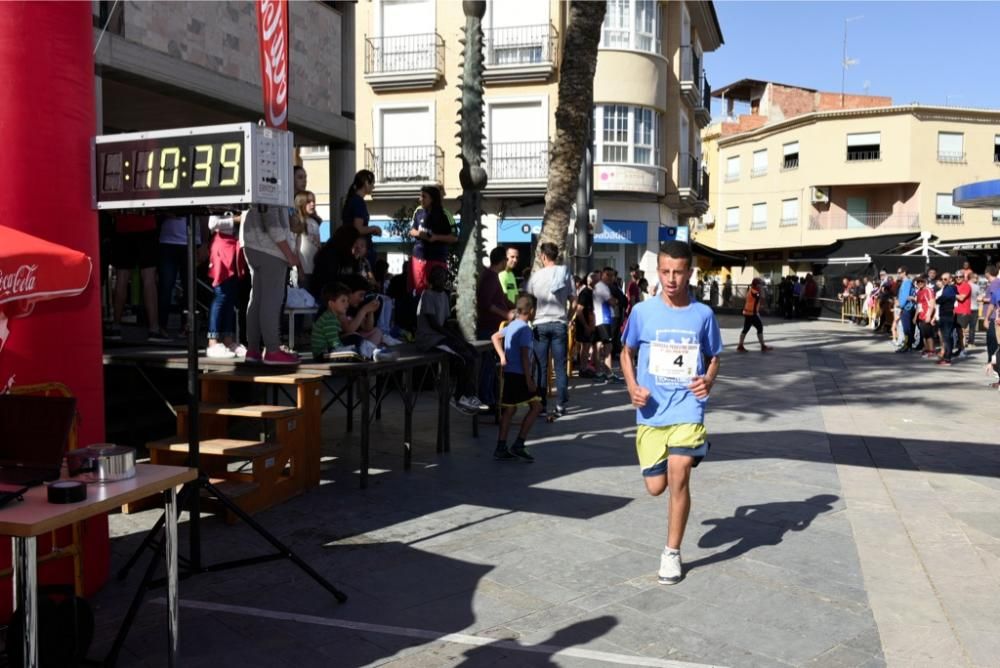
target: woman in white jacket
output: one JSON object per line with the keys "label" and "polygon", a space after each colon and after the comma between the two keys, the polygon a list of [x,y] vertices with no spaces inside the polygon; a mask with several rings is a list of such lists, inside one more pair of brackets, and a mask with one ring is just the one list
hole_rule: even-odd
{"label": "woman in white jacket", "polygon": [[241,245],[244,250],[251,276],[251,293],[247,315],[247,346],[246,361],[275,365],[297,364],[300,359],[294,354],[283,351],[280,347],[280,325],[281,309],[286,289],[286,275],[289,267],[295,267],[302,274],[301,262],[294,246],[294,237],[289,229],[288,209],[284,207],[251,206],[245,215],[240,230]]}

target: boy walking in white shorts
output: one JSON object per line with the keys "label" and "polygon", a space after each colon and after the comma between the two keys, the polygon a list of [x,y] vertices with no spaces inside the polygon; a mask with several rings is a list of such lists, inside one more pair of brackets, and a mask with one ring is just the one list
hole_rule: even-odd
{"label": "boy walking in white shorts", "polygon": [[661,288],[659,296],[639,303],[633,309],[622,338],[621,366],[633,405],[637,408],[637,452],[647,491],[657,497],[669,488],[667,541],[661,557],[658,580],[662,584],[675,584],[683,578],[680,549],[690,508],[689,482],[691,471],[706,455],[709,447],[704,422],[704,412],[709,394],[717,376],[722,345],[720,329],[710,306],[690,301],[688,287],[692,272],[692,253],[687,243],[674,241],[661,246],[657,259],[657,272]]}

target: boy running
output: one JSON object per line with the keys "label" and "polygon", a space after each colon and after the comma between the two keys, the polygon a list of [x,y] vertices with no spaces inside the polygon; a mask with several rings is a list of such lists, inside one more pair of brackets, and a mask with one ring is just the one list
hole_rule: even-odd
{"label": "boy running", "polygon": [[747,352],[744,346],[744,340],[751,327],[755,329],[761,352],[767,352],[773,349],[764,343],[763,324],[759,315],[763,295],[761,290],[762,280],[758,278],[754,278],[748,291],[743,309],[744,323],[736,350],[740,352]]}
{"label": "boy running", "polygon": [[[534,459],[526,450],[525,441],[531,428],[541,411],[542,403],[535,380],[534,359],[534,338],[529,323],[534,317],[536,302],[534,295],[522,294],[516,300],[517,317],[508,325],[493,335],[492,341],[503,369],[503,382],[501,402],[502,410],[497,444],[493,459],[504,461],[519,459],[532,463]],[[518,407],[526,405],[530,408],[522,422],[517,438],[511,447],[507,448],[507,438],[513,417]]]}
{"label": "boy running", "polygon": [[689,482],[691,470],[708,452],[707,434],[703,423],[706,402],[719,370],[722,341],[718,324],[710,307],[690,301],[688,287],[692,271],[691,248],[684,242],[673,241],[662,246],[656,259],[661,291],[658,297],[644,301],[634,308],[623,335],[623,349],[620,360],[632,403],[637,409],[636,448],[646,488],[651,495],[658,496],[670,486],[667,543],[661,556],[658,579],[661,584],[675,584],[682,579],[680,548],[690,508]]}

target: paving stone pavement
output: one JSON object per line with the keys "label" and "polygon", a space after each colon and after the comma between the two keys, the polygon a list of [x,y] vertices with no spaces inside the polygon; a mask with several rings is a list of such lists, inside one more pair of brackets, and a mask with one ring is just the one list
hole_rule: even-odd
{"label": "paving stone pavement", "polygon": [[[323,424],[327,462],[322,486],[257,516],[260,521],[351,598],[342,606],[287,560],[193,577],[181,583],[181,662],[182,666],[390,666],[418,668],[444,666],[995,666],[1000,664],[1000,449],[989,436],[999,395],[985,389],[980,360],[941,370],[911,355],[893,355],[885,341],[849,324],[768,321],[765,328],[774,353],[734,353],[738,320],[723,316],[726,350],[708,418],[713,450],[692,478],[693,506],[683,550],[687,578],[672,588],[656,585],[655,574],[665,535],[665,499],[646,496],[634,456],[634,419],[622,386],[576,382],[570,415],[552,424],[539,423],[530,442],[536,463],[495,463],[491,458],[496,429],[488,420],[475,440],[468,420],[453,415],[452,452],[434,454],[434,408],[429,396],[419,404],[413,470],[403,472],[396,399],[389,400],[381,422],[373,426],[373,473],[368,490],[358,490],[356,435],[343,434],[343,415],[332,410]],[[121,666],[165,666],[165,609],[159,589],[141,609],[121,656]],[[268,547],[249,529],[208,519],[202,523],[205,562],[256,555]],[[98,629],[92,656],[106,651],[141,572],[137,567],[124,584],[112,580],[95,599]],[[157,513],[111,517],[113,570],[124,563]]]}

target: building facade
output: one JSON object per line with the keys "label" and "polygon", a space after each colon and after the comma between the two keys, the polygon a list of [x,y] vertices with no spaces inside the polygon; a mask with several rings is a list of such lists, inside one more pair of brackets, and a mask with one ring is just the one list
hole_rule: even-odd
{"label": "building facade", "polygon": [[[253,121],[263,118],[263,108],[255,3],[248,0],[217,2],[135,3],[94,0],[93,17],[99,134]],[[354,128],[354,2],[289,2],[289,128],[295,135],[296,146],[318,158],[308,186],[329,199],[333,184],[340,186],[353,170]]]}
{"label": "building facade", "polygon": [[[703,55],[720,47],[722,37],[712,2],[660,2],[656,0],[609,0],[594,83],[594,204],[601,230],[595,239],[593,265],[623,267],[637,261],[665,235],[661,228],[673,228],[707,208],[700,158],[700,129],[710,121]],[[461,3],[444,0],[370,0],[357,4],[355,59],[359,62],[356,167],[372,169],[377,179],[370,207],[374,223],[386,227],[414,207],[422,184],[439,185],[450,208],[460,194],[456,88],[461,76],[461,30],[465,23]],[[483,199],[486,248],[500,243],[520,247],[526,259],[541,225],[550,143],[554,136],[559,70],[568,9],[566,0],[487,0],[485,21],[485,168],[490,178]],[[406,251],[399,237],[386,234],[376,241],[386,250]]]}
{"label": "building facade", "polygon": [[[734,280],[744,282],[757,275],[774,280],[788,274],[815,272],[817,252],[839,241],[851,240],[858,254],[878,253],[887,235],[923,235],[945,247],[964,240],[1000,237],[1000,211],[958,209],[952,202],[952,189],[964,183],[990,178],[1000,163],[1000,111],[916,105],[893,106],[888,98],[850,95],[841,109],[839,94],[745,80],[735,92],[732,86],[717,91],[720,97],[728,93],[750,104],[750,113],[734,119],[730,97],[729,118],[705,130],[706,162],[712,173],[709,209],[695,233],[697,241],[720,251],[747,256],[747,264]],[[756,85],[758,96],[744,94]]]}

